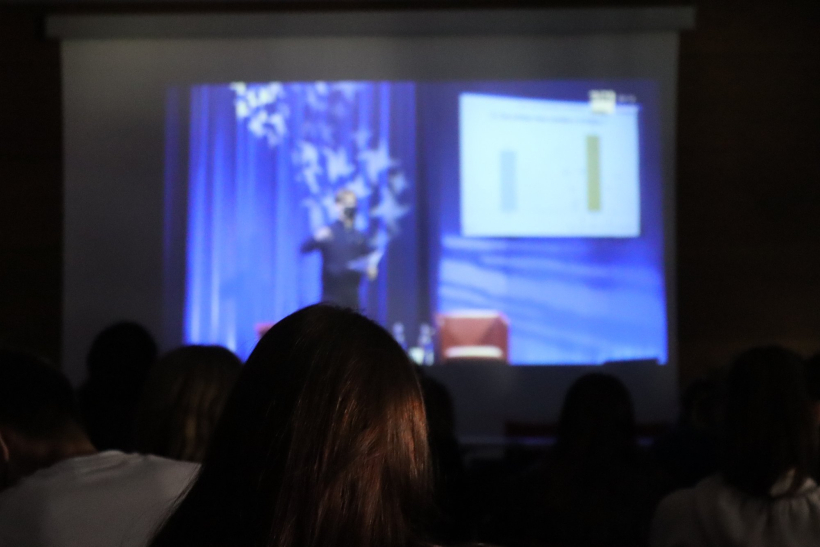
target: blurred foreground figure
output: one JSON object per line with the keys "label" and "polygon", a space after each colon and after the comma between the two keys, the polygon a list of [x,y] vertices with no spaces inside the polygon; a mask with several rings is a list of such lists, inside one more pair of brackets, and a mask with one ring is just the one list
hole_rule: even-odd
{"label": "blurred foreground figure", "polygon": [[428,437],[434,476],[434,500],[438,513],[437,517],[431,524],[431,531],[435,539],[450,543],[457,543],[468,539],[468,517],[465,513],[466,505],[466,477],[459,444],[455,432],[456,415],[453,400],[445,385],[425,374],[423,367],[417,367],[423,395],[429,433]]}
{"label": "blurred foreground figure", "polygon": [[820,354],[816,354],[807,360],[805,366],[807,390],[812,407],[812,411],[814,419],[817,425],[820,426]]}
{"label": "blurred foreground figure", "polygon": [[695,487],[673,493],[661,503],[655,516],[652,529],[652,545],[658,547],[794,547],[820,544],[820,490],[812,477],[817,465],[817,435],[810,402],[806,392],[803,362],[798,355],[779,347],[764,347],[750,350],[740,355],[733,364],[726,381],[721,438],[719,473],[698,483]]}
{"label": "blurred foreground figure", "polygon": [[93,444],[100,450],[115,449],[129,451],[133,449],[133,427],[136,409],[150,367],[156,360],[158,353],[157,345],[148,331],[138,323],[122,322],[108,327],[95,337],[87,357],[88,379],[79,392],[80,407],[84,424]]}
{"label": "blurred foreground figure", "polygon": [[652,448],[653,456],[670,478],[674,489],[691,487],[701,480],[717,472],[716,439],[716,415],[715,408],[717,396],[716,382],[705,379],[699,379],[690,384],[683,393],[681,404],[681,412],[678,421],[672,429],[656,440]]}
{"label": "blurred foreground figure", "polygon": [[422,515],[427,508],[430,485],[426,421],[421,393],[413,365],[391,335],[370,320],[351,311],[318,304],[304,309],[280,321],[264,335],[245,365],[218,426],[200,474],[187,496],[156,536],[152,546],[195,547],[411,547],[423,545]]}
{"label": "blurred foreground figure", "polygon": [[241,360],[228,349],[218,346],[185,346],[165,354],[151,369],[138,410],[136,426],[136,447],[137,451],[185,461],[202,462],[214,429],[241,369]]}
{"label": "blurred foreground figure", "polygon": [[607,374],[593,373],[580,377],[567,392],[561,412],[556,444],[543,462],[519,480],[519,484],[503,501],[509,506],[500,518],[502,531],[494,533],[496,541],[504,542],[507,537],[517,545],[570,546],[575,547],[638,547],[647,543],[652,512],[661,495],[661,482],[648,457],[638,446],[632,399],[626,387],[616,378]]}
{"label": "blurred foreground figure", "polygon": [[115,451],[97,452],[78,422],[77,411],[70,383],[58,372],[28,356],[0,351],[0,442],[5,488],[0,494],[0,546],[19,547],[141,547],[171,509],[175,500],[191,480],[199,466],[150,456],[142,456]]}

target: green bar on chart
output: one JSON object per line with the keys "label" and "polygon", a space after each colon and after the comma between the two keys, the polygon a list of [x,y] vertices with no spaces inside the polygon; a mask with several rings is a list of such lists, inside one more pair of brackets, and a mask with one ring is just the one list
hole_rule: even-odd
{"label": "green bar on chart", "polygon": [[500,155],[500,165],[501,171],[500,175],[501,187],[501,210],[506,211],[515,211],[517,206],[516,197],[516,157],[515,152],[508,150],[503,150]]}

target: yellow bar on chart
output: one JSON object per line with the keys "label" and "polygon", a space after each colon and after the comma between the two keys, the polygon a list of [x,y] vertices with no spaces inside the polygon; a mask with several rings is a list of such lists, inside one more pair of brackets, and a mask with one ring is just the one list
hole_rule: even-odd
{"label": "yellow bar on chart", "polygon": [[587,179],[587,206],[589,211],[601,211],[601,205],[600,161],[600,138],[596,135],[587,135],[586,141]]}

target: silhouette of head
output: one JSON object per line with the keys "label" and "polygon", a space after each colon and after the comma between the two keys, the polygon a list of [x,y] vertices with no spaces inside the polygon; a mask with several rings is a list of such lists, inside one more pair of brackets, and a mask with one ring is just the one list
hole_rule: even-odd
{"label": "silhouette of head", "polygon": [[130,450],[133,445],[133,424],[137,404],[150,368],[157,357],[157,345],[146,329],[136,323],[122,322],[108,327],[98,334],[92,344],[87,357],[88,378],[80,393],[80,404],[84,421],[93,442],[100,449],[113,449]]}
{"label": "silhouette of head", "polygon": [[559,425],[557,444],[558,451],[572,458],[588,459],[603,458],[609,461],[619,461],[632,455],[636,448],[635,421],[633,406],[629,392],[620,380],[612,376],[601,373],[591,373],[581,377],[570,387],[563,405]]}
{"label": "silhouette of head", "polygon": [[87,357],[87,368],[90,381],[100,381],[120,385],[126,385],[136,380],[143,381],[150,367],[157,358],[158,351],[156,343],[149,332],[139,324],[131,322],[120,322],[106,328],[97,335],[93,341]]}
{"label": "silhouette of head", "polygon": [[724,397],[721,448],[721,472],[728,483],[750,494],[765,497],[769,496],[773,485],[789,473],[793,473],[787,492],[795,492],[815,472],[817,453],[817,436],[805,383],[803,358],[793,352],[777,345],[751,349],[738,356],[733,363],[727,376]]}
{"label": "silhouette of head", "polygon": [[71,385],[60,372],[34,357],[20,353],[0,350],[0,454],[6,467],[6,482],[11,483],[41,467],[49,465],[60,457],[63,447],[78,440],[88,441],[79,425],[78,412]]}
{"label": "silhouette of head", "polygon": [[181,347],[163,355],[150,371],[137,412],[136,433],[136,451],[189,461],[202,461],[214,429],[241,369],[241,360],[228,349],[218,346],[194,346]]}
{"label": "silhouette of head", "polygon": [[156,537],[154,545],[211,545],[297,547],[348,545],[359,547],[409,546],[418,544],[418,527],[429,493],[429,462],[425,413],[415,370],[402,349],[384,329],[357,313],[325,305],[304,308],[279,322],[264,335],[245,365],[225,409],[199,477],[186,498]]}

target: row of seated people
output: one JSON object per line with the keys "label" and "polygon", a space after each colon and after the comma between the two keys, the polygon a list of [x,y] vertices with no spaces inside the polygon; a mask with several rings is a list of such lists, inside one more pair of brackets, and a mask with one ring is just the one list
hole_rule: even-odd
{"label": "row of seated people", "polygon": [[687,393],[680,422],[645,450],[638,441],[630,396],[623,384],[611,376],[593,373],[576,381],[565,398],[555,446],[545,458],[493,488],[496,509],[486,514],[482,537],[513,546],[626,546],[681,547],[799,546],[820,543],[820,493],[816,481],[820,469],[817,450],[820,421],[820,359],[807,362],[788,349],[771,346],[752,349],[740,354],[718,382],[697,382]]}
{"label": "row of seated people", "polygon": [[699,384],[684,405],[686,419],[647,452],[638,445],[630,393],[615,377],[597,373],[581,377],[566,394],[555,446],[537,463],[492,478],[464,471],[454,434],[452,404],[443,387],[420,374],[389,334],[373,322],[350,311],[319,305],[303,309],[278,323],[262,339],[244,367],[230,351],[214,347],[184,347],[156,359],[156,345],[136,325],[116,325],[97,338],[89,355],[89,378],[76,404],[69,382],[54,369],[26,354],[0,351],[0,545],[29,546],[411,547],[486,541],[509,546],[632,546],[794,546],[820,543],[820,489],[817,485],[820,362],[805,363],[797,354],[779,347],[756,348],[739,355],[720,384]]}

